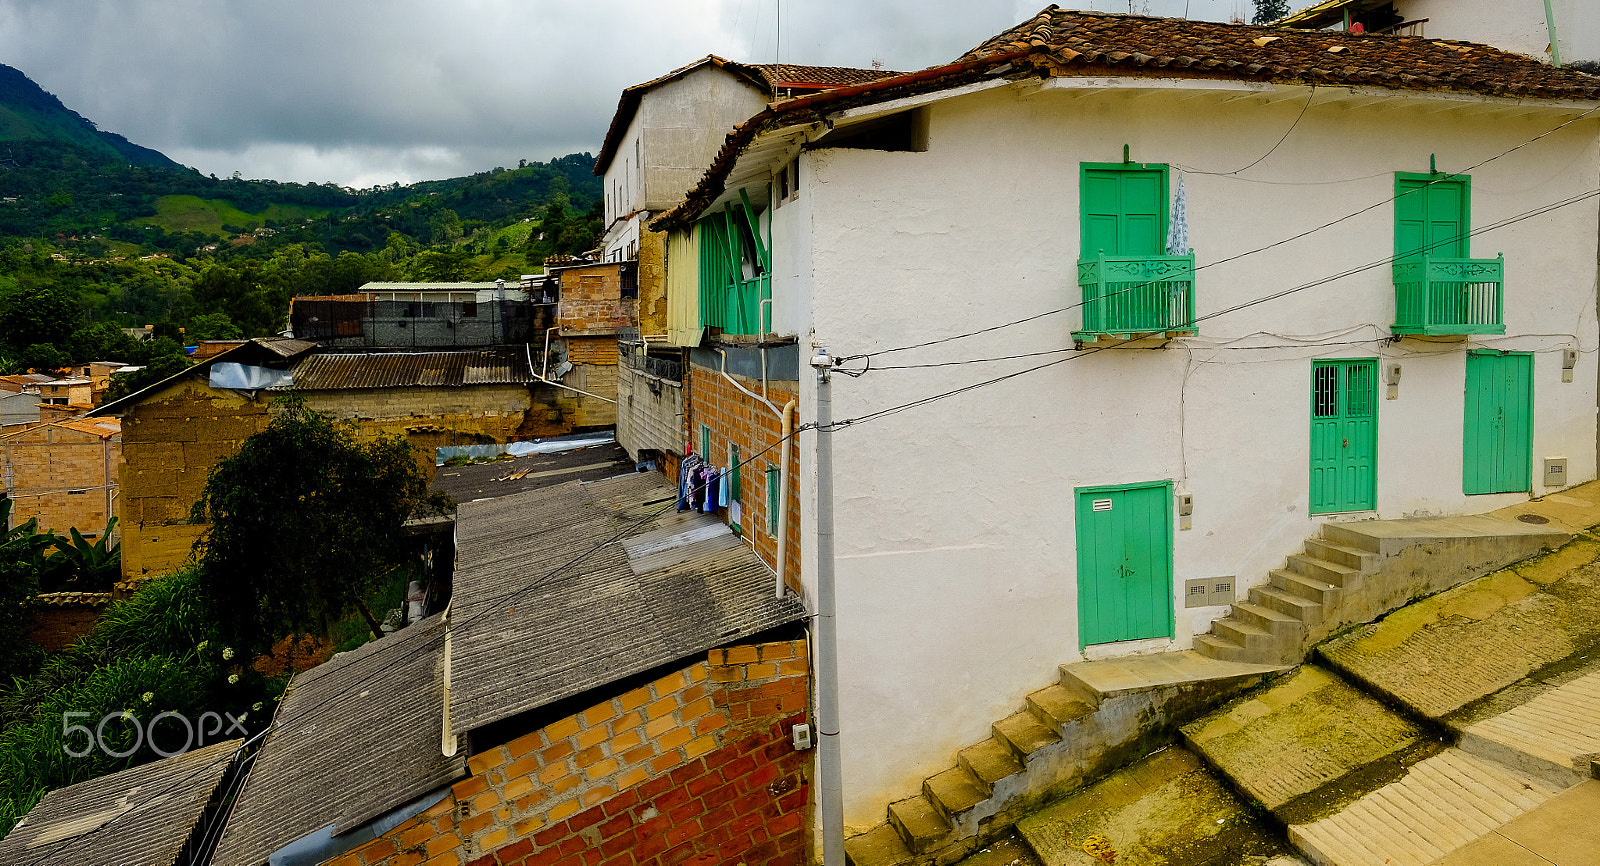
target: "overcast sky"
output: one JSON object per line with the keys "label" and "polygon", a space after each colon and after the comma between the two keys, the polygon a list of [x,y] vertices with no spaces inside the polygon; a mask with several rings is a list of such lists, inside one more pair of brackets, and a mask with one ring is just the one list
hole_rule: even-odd
{"label": "overcast sky", "polygon": [[[597,152],[621,89],[711,53],[739,61],[854,66],[910,70],[947,63],[989,37],[1039,12],[1045,0],[414,0],[0,0],[0,62],[15,67],[100,127],[208,173],[354,186],[443,178],[581,151]],[[1251,0],[1131,0],[1136,12],[1221,20],[1254,12]],[[1126,13],[1130,0],[1090,0],[1077,7]]]}

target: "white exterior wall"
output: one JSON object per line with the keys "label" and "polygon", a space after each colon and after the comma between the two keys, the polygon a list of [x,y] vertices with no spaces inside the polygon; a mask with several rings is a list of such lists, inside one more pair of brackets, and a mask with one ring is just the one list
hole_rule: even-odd
{"label": "white exterior wall", "polygon": [[604,260],[626,260],[630,243],[637,249],[641,218],[636,212],[666,210],[681,202],[719,151],[728,132],[766,106],[765,97],[755,86],[715,66],[705,65],[643,93],[634,116],[604,176],[608,202]]}
{"label": "white exterior wall", "polygon": [[[1184,610],[1180,590],[1185,578],[1236,575],[1241,596],[1330,518],[1307,513],[1311,359],[1379,357],[1405,365],[1397,399],[1379,401],[1378,509],[1343,519],[1484,511],[1519,500],[1520,494],[1466,497],[1461,493],[1464,357],[1472,347],[1536,351],[1534,484],[1542,456],[1567,456],[1573,483],[1595,478],[1597,205],[1590,201],[1473,238],[1474,257],[1506,253],[1506,337],[1389,344],[1395,297],[1387,265],[1200,324],[1200,336],[1155,349],[1124,349],[948,367],[883,368],[1063,349],[1081,320],[1074,310],[987,335],[872,359],[876,370],[860,378],[833,377],[834,419],[846,419],[1065,357],[1073,361],[842,430],[833,436],[842,719],[847,825],[863,828],[883,821],[886,803],[906,796],[1056,676],[1056,666],[1079,658],[1073,488],[1171,480],[1194,495],[1193,528],[1175,533],[1174,639],[1137,648],[1186,647],[1227,609]],[[800,199],[779,209],[774,221],[777,308],[783,324],[805,316],[808,282],[815,341],[843,357],[1010,322],[1077,302],[1079,163],[1120,161],[1126,143],[1135,161],[1171,163],[1199,170],[1229,173],[1252,162],[1295,126],[1283,144],[1245,178],[1186,173],[1190,237],[1200,266],[1196,300],[1201,315],[1393,255],[1393,172],[1465,168],[1546,131],[1571,116],[1489,114],[1475,105],[1430,115],[1417,108],[1315,106],[1295,125],[1299,99],[1272,105],[1180,91],[1139,97],[1007,88],[933,104],[928,153],[811,150]],[[1482,226],[1597,186],[1596,123],[1586,121],[1473,171],[1473,226]],[[815,433],[802,437],[803,496],[815,502]],[[1366,208],[1371,211],[1263,253],[1220,262]],[[815,525],[808,522],[802,545],[807,596],[816,590]],[[1561,348],[1582,348],[1574,383],[1561,383]],[[808,371],[801,376],[803,415],[814,418],[816,384]]]}
{"label": "white exterior wall", "polygon": [[[1430,38],[1478,42],[1549,61],[1550,40],[1544,0],[1397,0],[1396,11],[1408,21],[1426,19],[1425,34]],[[1600,8],[1591,0],[1551,0],[1563,63],[1600,60]]]}

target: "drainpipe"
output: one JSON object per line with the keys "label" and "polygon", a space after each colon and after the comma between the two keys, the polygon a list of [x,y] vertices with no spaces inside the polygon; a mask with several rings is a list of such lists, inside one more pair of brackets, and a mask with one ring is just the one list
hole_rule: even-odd
{"label": "drainpipe", "polygon": [[765,405],[776,415],[782,416],[782,411],[769,400],[748,390],[729,375],[726,371],[726,363],[727,359],[725,350],[715,349],[722,359],[722,366],[720,372],[723,378],[741,392]]}
{"label": "drainpipe", "polygon": [[775,597],[782,598],[786,591],[786,570],[788,539],[787,530],[787,496],[791,442],[794,426],[794,419],[798,403],[797,399],[791,399],[783,406],[781,416],[782,422],[781,431],[782,439],[780,464],[777,531],[778,535]]}
{"label": "drainpipe", "polygon": [[1562,64],[1559,48],[1557,24],[1553,13],[1552,0],[1544,0],[1547,23],[1547,29],[1549,35],[1552,65],[1559,68]]}
{"label": "drainpipe", "polygon": [[[617,400],[588,392],[547,378],[543,375],[536,375],[536,379],[542,383],[567,390],[612,404],[617,406]],[[531,344],[525,344],[525,349],[527,353],[530,372],[532,368],[531,355]],[[547,330],[547,345],[545,361],[545,367],[547,372],[548,360],[548,342],[549,334]]]}
{"label": "drainpipe", "polygon": [[837,636],[834,567],[833,496],[831,454],[831,418],[830,371],[834,361],[820,345],[810,363],[817,372],[816,455],[817,614],[816,618],[819,800],[822,814],[823,866],[846,866],[842,801],[842,765],[839,737]]}

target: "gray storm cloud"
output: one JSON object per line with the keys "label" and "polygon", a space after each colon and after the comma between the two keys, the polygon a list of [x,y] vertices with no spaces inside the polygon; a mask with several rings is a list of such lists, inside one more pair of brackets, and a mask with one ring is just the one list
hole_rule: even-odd
{"label": "gray storm cloud", "polygon": [[[0,61],[17,67],[72,108],[105,128],[209,173],[359,186],[453,176],[574,152],[597,150],[621,89],[709,53],[751,62],[868,66],[875,60],[892,69],[910,70],[948,62],[981,41],[1037,12],[1045,4],[1010,0],[810,0],[621,0],[617,2],[554,2],[547,0],[280,0],[271,4],[201,0],[0,0]],[[1076,5],[1096,9],[1225,18],[1248,5],[1240,0],[1097,0]]]}

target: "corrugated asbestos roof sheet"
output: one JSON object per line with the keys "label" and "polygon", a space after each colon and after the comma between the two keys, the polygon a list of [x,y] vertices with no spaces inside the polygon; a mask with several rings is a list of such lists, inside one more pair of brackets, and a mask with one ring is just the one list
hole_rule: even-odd
{"label": "corrugated asbestos roof sheet", "polygon": [[52,791],[0,842],[0,863],[15,864],[37,863],[52,866],[173,866],[212,796],[232,763],[242,740],[231,740]]}
{"label": "corrugated asbestos roof sheet", "polygon": [[332,824],[335,837],[465,776],[465,749],[452,759],[441,756],[443,617],[433,616],[296,676],[275,716],[273,726],[254,763],[212,861],[215,866],[257,866],[286,844]]}
{"label": "corrugated asbestos roof sheet", "polygon": [[635,471],[635,464],[621,446],[611,443],[552,453],[537,454],[489,463],[439,468],[429,490],[448,494],[457,503],[496,498],[573,481],[599,480]]}
{"label": "corrugated asbestos roof sheet", "polygon": [[536,381],[522,346],[503,346],[476,351],[446,352],[321,352],[309,355],[293,366],[293,390],[302,391],[434,386],[447,387],[487,384],[522,384]]}
{"label": "corrugated asbestos roof sheet", "polygon": [[676,489],[655,473],[583,483],[576,482],[461,506],[457,516],[457,562],[452,609],[452,720],[458,734],[805,617],[804,609],[796,596],[774,597],[772,573],[746,545],[710,514],[675,512]]}

